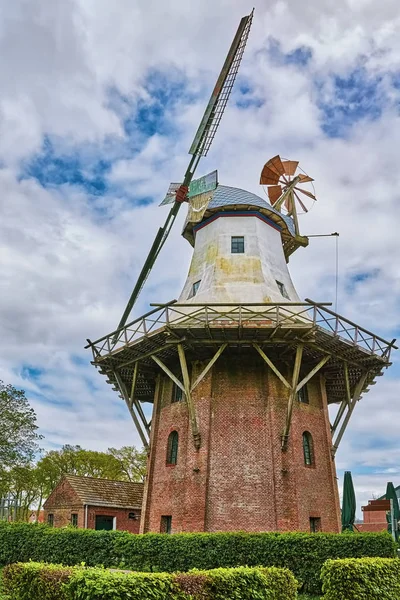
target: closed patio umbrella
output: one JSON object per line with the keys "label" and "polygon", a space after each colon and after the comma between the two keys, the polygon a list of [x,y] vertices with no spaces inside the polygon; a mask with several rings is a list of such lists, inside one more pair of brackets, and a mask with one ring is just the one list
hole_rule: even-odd
{"label": "closed patio umbrella", "polygon": [[342,509],[342,532],[346,531],[353,531],[356,513],[356,501],[353,483],[352,479],[351,472],[347,471],[344,474],[343,498]]}
{"label": "closed patio umbrella", "polygon": [[[392,500],[393,502],[394,521],[397,524],[400,518],[400,511],[399,504],[396,492],[394,486],[392,482],[388,482],[386,492],[386,496],[385,496],[387,500]],[[391,514],[389,511],[387,514],[388,528],[388,532],[393,534],[392,529]],[[398,540],[398,530],[396,526],[395,531],[395,539]]]}

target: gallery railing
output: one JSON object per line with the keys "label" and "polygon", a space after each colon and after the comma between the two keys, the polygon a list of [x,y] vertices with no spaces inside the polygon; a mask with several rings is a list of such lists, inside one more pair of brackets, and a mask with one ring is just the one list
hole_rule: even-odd
{"label": "gallery railing", "polygon": [[271,328],[306,328],[312,329],[321,328],[324,332],[341,339],[370,353],[381,357],[389,361],[391,349],[396,347],[393,340],[389,342],[327,308],[330,303],[315,303],[307,298],[305,303],[279,303],[251,304],[211,303],[207,304],[187,303],[179,303],[175,300],[163,305],[157,305],[154,309],[123,327],[93,342],[89,340],[88,347],[92,348],[94,360],[119,350],[141,338],[148,337],[164,327],[172,328],[252,328],[256,327]]}

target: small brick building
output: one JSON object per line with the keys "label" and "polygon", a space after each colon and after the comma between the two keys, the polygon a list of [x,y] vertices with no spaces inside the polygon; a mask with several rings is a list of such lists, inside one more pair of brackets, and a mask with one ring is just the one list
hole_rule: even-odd
{"label": "small brick building", "polygon": [[140,519],[144,485],[140,483],[135,483],[69,475],[65,475],[52,492],[44,505],[44,518],[45,522],[56,527],[63,527],[71,525],[81,528],[85,528],[101,530],[124,530],[133,533],[139,533]]}
{"label": "small brick building", "polygon": [[[363,515],[363,523],[357,525],[358,529],[363,532],[378,532],[386,530],[388,525],[386,515],[390,508],[390,502],[383,496],[375,500],[369,500],[367,505],[361,507]],[[397,496],[400,502],[400,485],[395,488]]]}

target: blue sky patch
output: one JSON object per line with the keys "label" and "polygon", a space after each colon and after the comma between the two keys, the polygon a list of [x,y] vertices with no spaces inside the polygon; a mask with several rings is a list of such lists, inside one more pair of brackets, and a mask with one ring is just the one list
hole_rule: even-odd
{"label": "blue sky patch", "polygon": [[[372,121],[380,118],[387,100],[386,96],[381,86],[382,77],[369,75],[364,67],[359,67],[351,72],[347,77],[332,75],[330,82],[333,88],[333,92],[329,101],[321,99],[318,104],[321,111],[321,126],[325,134],[331,137],[345,137],[351,127],[361,120]],[[325,82],[316,85],[323,96]]]}
{"label": "blue sky patch", "polygon": [[147,75],[143,84],[144,98],[139,100],[130,116],[123,121],[124,129],[129,138],[138,133],[148,138],[156,134],[167,136],[176,133],[176,128],[173,117],[174,111],[178,109],[179,104],[187,105],[195,101],[199,97],[194,91],[190,89],[189,80],[178,70],[166,73],[159,70],[153,70]]}
{"label": "blue sky patch", "polygon": [[80,155],[78,151],[71,151],[71,153],[59,154],[56,151],[52,142],[49,137],[45,137],[42,148],[42,151],[25,164],[22,173],[22,179],[31,177],[36,179],[43,187],[61,186],[66,184],[81,187],[88,193],[92,195],[101,195],[105,193],[107,189],[106,177],[111,167],[111,163],[100,157],[88,163]]}
{"label": "blue sky patch", "polygon": [[346,288],[346,292],[351,293],[355,289],[357,285],[364,282],[372,279],[376,279],[379,275],[380,271],[379,269],[373,269],[369,271],[359,271],[347,277]]}
{"label": "blue sky patch", "polygon": [[312,58],[312,49],[306,46],[300,46],[292,50],[288,54],[282,51],[280,42],[271,36],[268,41],[267,52],[270,58],[275,64],[282,65],[293,65],[301,67],[306,67]]}

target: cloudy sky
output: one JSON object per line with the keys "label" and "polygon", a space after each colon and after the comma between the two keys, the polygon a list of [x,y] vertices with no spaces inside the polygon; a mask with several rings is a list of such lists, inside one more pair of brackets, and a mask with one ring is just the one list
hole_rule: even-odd
{"label": "cloudy sky", "polygon": [[[152,239],[166,212],[157,206],[170,181],[180,180],[188,161],[188,149],[239,20],[253,8],[246,0],[203,0],[197,3],[180,0],[63,0],[0,0],[0,293],[1,379],[25,389],[36,411],[47,449],[71,442],[95,449],[139,442],[124,406],[90,364],[90,354],[83,349],[86,338],[95,339],[115,328]],[[338,311],[388,339],[397,337],[400,324],[399,188],[400,106],[400,15],[397,1],[386,0],[377,10],[376,0],[309,0],[257,1],[252,32],[234,92],[209,156],[200,164],[202,173],[218,167],[220,182],[263,194],[257,181],[264,161],[276,154],[297,160],[315,178],[318,201],[300,223],[304,234],[340,232],[340,271]],[[348,468],[355,476],[359,504],[382,492],[388,479],[400,484],[399,404],[400,376],[399,358],[394,355],[394,365],[358,406],[336,458],[340,476]],[[312,239],[309,248],[299,250],[289,264],[300,297],[333,302],[335,293],[335,238]],[[152,302],[165,302],[179,295],[190,260],[191,247],[181,238],[178,222],[134,311],[137,316]]]}

